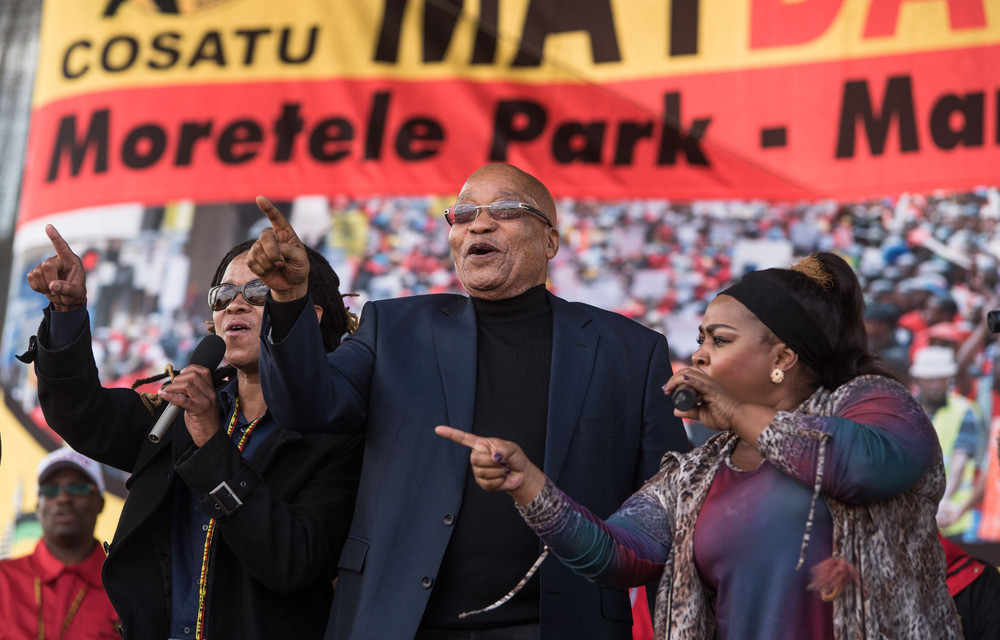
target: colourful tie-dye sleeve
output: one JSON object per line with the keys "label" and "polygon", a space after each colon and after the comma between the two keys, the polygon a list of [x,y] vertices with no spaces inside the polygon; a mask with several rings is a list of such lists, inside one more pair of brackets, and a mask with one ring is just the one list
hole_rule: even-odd
{"label": "colourful tie-dye sleeve", "polygon": [[884,500],[912,488],[940,455],[940,446],[930,421],[920,406],[902,386],[883,378],[869,377],[847,384],[824,400],[834,405],[828,410],[806,407],[804,411],[780,412],[760,437],[758,446],[762,454],[785,473],[809,485],[815,482],[821,447],[825,447],[821,490],[825,494],[846,503],[864,503]]}
{"label": "colourful tie-dye sleeve", "polygon": [[603,521],[575,502],[548,480],[541,493],[533,502],[520,510],[526,521],[555,555],[570,568],[590,581],[616,588],[624,588],[641,585],[659,578],[671,546],[670,526],[667,513],[656,497],[641,490],[632,496],[607,521]]}

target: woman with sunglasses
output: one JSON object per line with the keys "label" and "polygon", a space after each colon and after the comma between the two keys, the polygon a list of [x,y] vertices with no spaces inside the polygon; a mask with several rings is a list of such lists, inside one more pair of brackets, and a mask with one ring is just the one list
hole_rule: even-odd
{"label": "woman with sunglasses", "polygon": [[[83,264],[51,224],[45,229],[57,253],[28,272],[28,284],[50,300],[37,336],[23,360],[35,362],[39,400],[48,424],[73,448],[98,461],[131,473],[128,495],[102,572],[106,590],[121,618],[124,638],[141,640],[219,638],[323,638],[328,615],[337,561],[350,524],[360,468],[361,444],[357,437],[298,433],[274,422],[262,397],[257,365],[263,306],[268,290],[245,265],[250,242],[239,244],[224,256],[213,277],[208,298],[212,314],[211,330],[225,340],[227,366],[213,372],[198,364],[185,367],[156,395],[101,387],[92,353]],[[310,287],[326,350],[331,352],[354,323],[339,293],[339,279],[321,254],[309,249]],[[184,410],[157,443],[146,436],[168,402]]]}

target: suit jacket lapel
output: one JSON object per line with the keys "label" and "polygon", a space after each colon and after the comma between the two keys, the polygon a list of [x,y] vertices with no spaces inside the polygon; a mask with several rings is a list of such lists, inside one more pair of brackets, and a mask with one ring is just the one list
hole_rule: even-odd
{"label": "suit jacket lapel", "polygon": [[589,327],[590,317],[569,303],[550,294],[553,316],[553,349],[550,374],[546,444],[544,471],[553,482],[557,482],[566,457],[592,376],[599,336]]}
{"label": "suit jacket lapel", "polygon": [[[476,325],[474,308],[469,298],[462,298],[442,308],[442,312],[432,323],[433,340],[444,391],[449,426],[470,432],[473,425],[477,358],[476,347]],[[457,468],[461,473],[457,475],[463,486],[468,465],[469,449],[456,445],[454,449]]]}

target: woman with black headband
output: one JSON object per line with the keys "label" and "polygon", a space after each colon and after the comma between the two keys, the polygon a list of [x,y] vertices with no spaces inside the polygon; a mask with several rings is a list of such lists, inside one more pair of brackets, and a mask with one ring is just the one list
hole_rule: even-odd
{"label": "woman with black headband", "polygon": [[594,517],[555,487],[515,444],[438,427],[439,434],[469,447],[476,480],[485,490],[508,490],[527,522],[561,561],[587,578],[619,589],[660,579],[653,619],[657,639],[817,639],[960,638],[959,621],[946,587],[944,554],[936,536],[935,511],[945,483],[940,447],[932,425],[906,388],[888,375],[869,352],[863,323],[864,303],[858,281],[847,262],[828,252],[802,259],[793,268],[754,271],[713,299],[705,313],[692,366],[678,371],[663,388],[669,394],[684,386],[699,399],[691,409],[675,413],[722,432],[689,454],[666,453],[659,472],[605,522]]}

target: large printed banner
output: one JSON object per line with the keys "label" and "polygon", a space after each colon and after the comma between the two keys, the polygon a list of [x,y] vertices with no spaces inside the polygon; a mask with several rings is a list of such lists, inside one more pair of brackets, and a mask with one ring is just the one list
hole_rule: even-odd
{"label": "large printed banner", "polygon": [[114,202],[245,201],[262,192],[279,199],[299,194],[454,193],[470,170],[489,161],[512,162],[542,176],[558,196],[695,200],[700,198],[855,199],[912,190],[963,189],[995,182],[1000,152],[1000,4],[983,0],[536,0],[392,0],[361,2],[350,0],[46,0],[28,168],[23,191],[22,223],[52,213]]}

